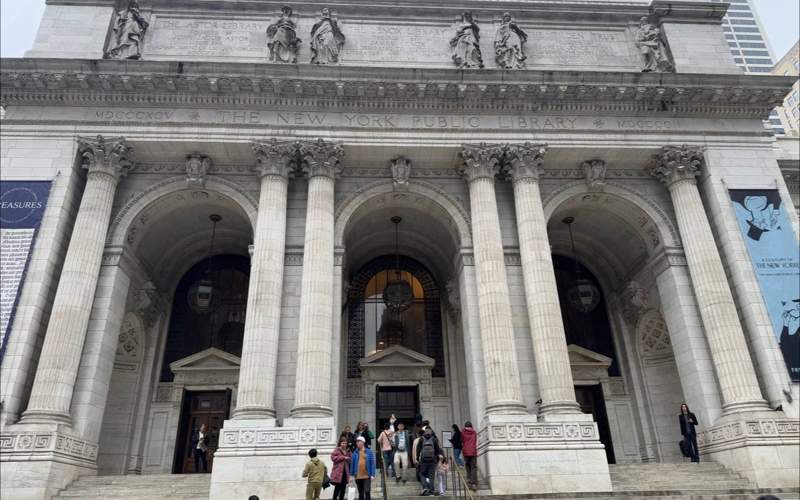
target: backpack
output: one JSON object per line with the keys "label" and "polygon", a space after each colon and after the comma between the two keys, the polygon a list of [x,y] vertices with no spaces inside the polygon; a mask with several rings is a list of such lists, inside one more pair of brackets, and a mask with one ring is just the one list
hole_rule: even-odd
{"label": "backpack", "polygon": [[431,462],[435,460],[435,448],[434,437],[432,436],[429,438],[423,438],[422,447],[420,455],[420,462]]}

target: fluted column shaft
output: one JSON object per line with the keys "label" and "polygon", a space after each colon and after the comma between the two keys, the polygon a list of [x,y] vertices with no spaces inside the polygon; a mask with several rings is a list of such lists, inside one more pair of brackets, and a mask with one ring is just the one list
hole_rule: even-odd
{"label": "fluted column shaft", "polygon": [[93,302],[116,189],[120,176],[125,174],[131,167],[128,157],[130,149],[122,138],[106,139],[99,136],[95,139],[79,138],[79,154],[84,160],[83,167],[88,169],[87,179],[60,277],[27,409],[22,416],[22,422],[71,423],[70,407]]}
{"label": "fluted column shaft", "polygon": [[656,165],[652,173],[666,184],[670,192],[693,286],[719,384],[723,403],[723,411],[728,413],[748,409],[766,409],[766,403],[763,399],[733,298],[708,219],[705,212],[695,179],[703,162],[702,151],[685,147],[665,147],[662,153],[655,157]]}
{"label": "fluted column shaft", "polygon": [[486,414],[525,413],[526,409],[522,399],[520,376],[517,360],[509,294],[494,183],[494,177],[498,172],[500,149],[492,146],[464,146],[461,153],[464,162],[461,171],[469,185],[475,268],[477,276],[477,293],[481,339],[485,368],[487,403]]}
{"label": "fluted column shaft", "polygon": [[330,378],[332,343],[333,313],[334,233],[334,191],[335,177],[340,171],[339,162],[343,154],[340,146],[320,141],[301,145],[302,170],[308,177],[308,192],[298,333],[297,360],[295,387],[295,402],[291,412],[291,417],[332,417],[330,395]]}
{"label": "fluted column shaft", "polygon": [[540,413],[544,415],[555,413],[579,413],[580,408],[575,398],[575,393],[565,334],[547,230],[539,186],[539,176],[546,150],[543,145],[510,145],[506,150],[506,159],[508,171],[513,183],[518,235],[527,309],[539,392],[541,400]]}
{"label": "fluted column shaft", "polygon": [[252,143],[257,159],[256,171],[260,178],[260,196],[251,263],[246,317],[236,406],[233,418],[272,418],[276,416],[274,403],[283,285],[288,185],[292,160],[294,155],[294,144],[273,141],[269,143]]}

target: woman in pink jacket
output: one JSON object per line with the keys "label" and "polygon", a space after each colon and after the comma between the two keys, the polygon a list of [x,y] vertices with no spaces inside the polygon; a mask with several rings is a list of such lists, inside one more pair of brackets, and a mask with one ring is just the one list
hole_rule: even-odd
{"label": "woman in pink jacket", "polygon": [[348,473],[351,461],[351,453],[348,447],[348,442],[346,438],[340,438],[339,445],[331,454],[331,460],[333,464],[332,470],[330,476],[331,483],[335,485],[333,496],[333,500],[345,500],[348,481]]}

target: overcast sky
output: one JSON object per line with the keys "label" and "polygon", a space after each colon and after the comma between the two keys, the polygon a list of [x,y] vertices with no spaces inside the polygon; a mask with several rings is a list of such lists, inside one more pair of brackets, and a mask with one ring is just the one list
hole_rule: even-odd
{"label": "overcast sky", "polygon": [[[44,7],[44,0],[0,0],[0,54],[4,57],[21,57],[31,47]],[[772,46],[776,60],[782,57],[798,39],[800,12],[800,0],[755,0],[758,13],[765,26],[767,36]]]}

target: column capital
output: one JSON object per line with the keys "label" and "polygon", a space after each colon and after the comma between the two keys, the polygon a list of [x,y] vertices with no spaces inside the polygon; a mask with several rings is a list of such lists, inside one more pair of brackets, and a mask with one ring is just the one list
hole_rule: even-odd
{"label": "column capital", "polygon": [[95,137],[78,136],[76,140],[78,144],[78,154],[82,160],[81,166],[88,170],[89,174],[98,173],[110,175],[116,180],[125,175],[135,166],[131,158],[132,149],[123,137],[104,138],[101,134]]}
{"label": "column capital", "polygon": [[297,158],[298,143],[294,141],[280,141],[273,138],[267,141],[252,141],[251,146],[256,157],[256,163],[254,170],[260,178],[271,175],[282,177],[287,180],[293,177]]}
{"label": "column capital", "polygon": [[297,151],[300,157],[299,170],[307,177],[323,176],[334,179],[340,175],[344,167],[340,163],[345,154],[341,143],[337,142],[328,142],[320,138],[315,141],[301,141],[297,143]]}
{"label": "column capital", "polygon": [[652,162],[650,170],[650,174],[658,179],[670,189],[679,182],[686,181],[695,183],[704,161],[704,148],[686,145],[678,146],[674,146],[669,145],[663,147],[660,153],[653,156]]}
{"label": "column capital", "polygon": [[547,152],[547,144],[534,144],[527,142],[523,144],[510,144],[505,147],[505,160],[504,171],[513,182],[516,182],[525,180],[538,181],[543,168],[544,158]]}
{"label": "column capital", "polygon": [[476,179],[485,178],[493,179],[500,172],[500,163],[504,153],[504,146],[497,144],[490,144],[482,143],[477,145],[463,144],[459,156],[463,159],[463,163],[459,167],[459,172],[469,184]]}

